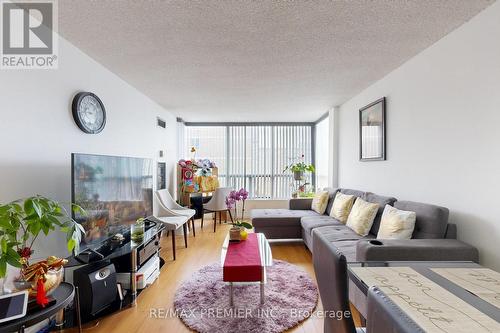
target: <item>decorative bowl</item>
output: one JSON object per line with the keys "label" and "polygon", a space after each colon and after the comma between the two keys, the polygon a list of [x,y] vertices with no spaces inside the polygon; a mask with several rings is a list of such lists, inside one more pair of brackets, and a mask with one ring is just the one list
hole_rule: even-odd
{"label": "decorative bowl", "polygon": [[[46,295],[48,296],[53,293],[56,288],[60,285],[63,280],[64,276],[64,270],[63,266],[58,268],[53,268],[49,269],[45,275],[46,279],[44,283],[45,291]],[[29,298],[35,298],[37,295],[37,289],[36,282],[22,280],[18,280],[13,282],[17,290],[29,290]]]}
{"label": "decorative bowl", "polygon": [[[55,269],[49,269],[45,275],[46,279],[44,283],[45,291],[46,295],[48,296],[53,293],[56,288],[60,285],[63,280],[64,274],[64,268],[60,267]],[[30,297],[36,297],[37,293],[36,283],[32,283],[31,288],[29,292]]]}

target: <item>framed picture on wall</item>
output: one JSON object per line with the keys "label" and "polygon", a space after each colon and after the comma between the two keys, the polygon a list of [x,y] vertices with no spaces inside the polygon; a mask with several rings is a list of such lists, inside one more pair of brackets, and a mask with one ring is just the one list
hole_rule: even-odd
{"label": "framed picture on wall", "polygon": [[360,109],[359,114],[360,156],[360,161],[377,161],[386,160],[386,132],[385,128],[386,112],[386,101],[384,97]]}

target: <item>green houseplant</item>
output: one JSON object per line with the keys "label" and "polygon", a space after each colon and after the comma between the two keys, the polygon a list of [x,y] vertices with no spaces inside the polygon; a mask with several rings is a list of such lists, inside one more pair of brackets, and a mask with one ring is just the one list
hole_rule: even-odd
{"label": "green houseplant", "polygon": [[300,194],[306,192],[306,186],[309,185],[304,176],[305,173],[308,172],[314,173],[315,169],[314,165],[305,163],[304,158],[304,154],[302,154],[298,162],[294,162],[288,165],[284,168],[283,173],[289,170],[293,173],[294,181],[295,184],[292,183],[292,198],[296,198]]}
{"label": "green houseplant", "polygon": [[305,155],[303,153],[298,160],[298,162],[294,162],[288,165],[284,168],[283,173],[284,173],[289,170],[294,174],[294,178],[297,182],[298,181],[302,180],[305,172],[315,172],[315,167],[311,164],[309,164],[305,163],[304,159]]}
{"label": "green houseplant", "polygon": [[305,162],[301,161],[302,162],[293,163],[285,167],[283,171],[283,173],[289,170],[294,174],[294,179],[298,181],[298,180],[302,180],[303,177],[305,172],[315,172],[315,167],[311,164],[306,164]]}
{"label": "green houseplant", "polygon": [[[47,235],[58,228],[62,232],[66,233],[66,238],[67,248],[70,253],[74,249],[78,250],[82,234],[84,230],[82,226],[71,218],[67,211],[62,205],[55,201],[45,197],[37,195],[29,198],[14,201],[10,203],[0,206],[0,278],[5,278],[8,264],[15,267],[22,267],[23,263],[25,264],[33,252],[32,248],[40,233]],[[85,213],[81,207],[77,205],[71,205],[72,210],[76,212]]]}

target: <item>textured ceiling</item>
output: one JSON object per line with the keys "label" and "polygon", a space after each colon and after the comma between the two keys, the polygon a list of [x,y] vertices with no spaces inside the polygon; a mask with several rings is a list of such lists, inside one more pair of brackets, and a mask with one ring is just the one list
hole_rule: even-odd
{"label": "textured ceiling", "polygon": [[59,30],[61,35],[142,92],[176,115],[187,121],[314,121],[332,106],[341,104],[474,16],[495,0],[449,0],[297,1],[110,1],[67,0],[59,2]]}

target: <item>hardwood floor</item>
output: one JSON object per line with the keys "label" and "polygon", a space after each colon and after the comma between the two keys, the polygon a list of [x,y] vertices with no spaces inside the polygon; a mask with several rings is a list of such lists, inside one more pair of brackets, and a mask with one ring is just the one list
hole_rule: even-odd
{"label": "hardwood floor", "polygon": [[[164,236],[161,242],[162,246],[161,255],[166,262],[161,271],[159,279],[151,286],[142,292],[138,299],[137,306],[101,319],[97,326],[91,327],[84,327],[86,332],[104,333],[109,332],[166,332],[170,333],[185,332],[192,332],[177,318],[170,318],[162,319],[150,318],[150,308],[173,309],[173,297],[178,286],[194,272],[206,265],[220,260],[220,248],[231,225],[226,224],[218,225],[216,234],[213,230],[213,222],[211,218],[206,218],[204,228],[200,230],[200,220],[196,220],[196,238],[189,234],[188,241],[188,248],[184,247],[183,235],[177,236],[176,261],[172,261],[172,248],[170,236]],[[314,277],[314,272],[311,253],[307,250],[302,242],[290,242],[286,243],[271,243],[273,258],[284,260],[301,267]],[[312,317],[287,332],[307,333],[323,332],[323,320]],[[318,311],[322,308],[320,300],[317,309]],[[69,333],[76,330],[68,330]]]}

